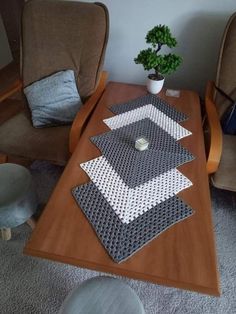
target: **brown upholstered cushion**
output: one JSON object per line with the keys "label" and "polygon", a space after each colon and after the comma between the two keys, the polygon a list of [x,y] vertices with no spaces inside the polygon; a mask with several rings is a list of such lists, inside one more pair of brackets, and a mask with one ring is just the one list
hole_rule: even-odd
{"label": "brown upholstered cushion", "polygon": [[83,100],[91,94],[95,89],[103,62],[105,49],[107,41],[108,25],[108,13],[104,6],[91,3],[49,0],[33,0],[26,3],[24,9],[22,23],[22,73],[24,86],[61,70],[72,69],[75,73],[77,78],[78,88],[80,95]]}
{"label": "brown upholstered cushion", "polygon": [[212,176],[212,184],[218,188],[236,191],[236,136],[230,135],[223,135],[223,152],[218,171]]}
{"label": "brown upholstered cushion", "polygon": [[[236,40],[236,12],[230,19],[226,27],[225,32],[223,36],[218,65],[217,73],[216,84],[219,87],[234,99],[236,100]],[[215,100],[220,117],[221,116],[230,103],[222,96],[217,92]]]}
{"label": "brown upholstered cushion", "polygon": [[60,165],[65,165],[69,158],[69,138],[70,126],[51,127],[42,129],[37,129],[33,127],[28,114],[24,111],[21,112],[4,123],[0,125],[0,152],[15,156],[26,157],[33,160],[38,159],[47,160]]}
{"label": "brown upholstered cushion", "polygon": [[23,110],[21,101],[16,99],[7,99],[0,103],[0,125],[15,115]]}
{"label": "brown upholstered cushion", "polygon": [[[108,30],[108,13],[106,7],[101,4],[65,1],[49,0],[31,0],[25,3],[22,21],[22,44],[21,69],[24,86],[26,86],[33,82],[58,71],[68,69],[74,70],[77,80],[78,87],[80,95],[83,100],[86,98],[95,90],[103,63],[104,55],[107,42]],[[18,156],[33,159],[41,159],[46,160],[60,164],[65,164],[69,157],[69,138],[70,126],[62,126],[39,129],[35,129],[32,125],[29,113],[28,111],[23,111],[0,125],[0,152],[9,155]]]}

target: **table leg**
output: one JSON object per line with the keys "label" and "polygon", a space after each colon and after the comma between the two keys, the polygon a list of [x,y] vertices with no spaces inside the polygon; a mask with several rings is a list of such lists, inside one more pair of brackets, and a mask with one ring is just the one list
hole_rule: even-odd
{"label": "table leg", "polygon": [[11,239],[11,229],[9,228],[2,228],[0,229],[1,231],[1,235],[2,239],[6,241]]}

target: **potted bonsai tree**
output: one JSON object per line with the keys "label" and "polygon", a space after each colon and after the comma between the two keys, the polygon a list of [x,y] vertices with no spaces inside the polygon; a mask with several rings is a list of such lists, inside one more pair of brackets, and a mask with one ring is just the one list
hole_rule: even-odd
{"label": "potted bonsai tree", "polygon": [[145,70],[154,70],[154,73],[148,75],[147,88],[149,92],[155,94],[161,91],[164,81],[164,77],[163,75],[172,73],[178,68],[182,61],[181,57],[177,55],[169,53],[169,54],[162,55],[159,53],[163,45],[165,45],[171,48],[175,47],[177,44],[176,40],[171,34],[169,27],[164,25],[158,25],[153,28],[147,33],[146,38],[146,43],[151,44],[153,47],[143,50],[141,50],[137,57],[134,60],[136,64],[142,64]]}

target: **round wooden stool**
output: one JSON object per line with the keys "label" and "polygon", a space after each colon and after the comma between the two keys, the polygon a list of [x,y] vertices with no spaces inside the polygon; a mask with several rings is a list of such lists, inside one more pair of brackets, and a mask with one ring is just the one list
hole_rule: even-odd
{"label": "round wooden stool", "polygon": [[24,223],[27,221],[31,227],[34,227],[34,221],[29,218],[35,213],[37,206],[37,199],[34,187],[33,188],[32,178],[30,173],[25,167],[18,165],[10,163],[0,164],[0,227],[3,240],[9,240],[11,237],[11,228],[15,227]]}
{"label": "round wooden stool", "polygon": [[86,281],[78,287],[77,287],[69,294],[61,308],[58,314],[128,314],[145,314],[143,306],[139,298],[135,292],[126,284],[119,280],[111,277],[102,276],[90,279]]}

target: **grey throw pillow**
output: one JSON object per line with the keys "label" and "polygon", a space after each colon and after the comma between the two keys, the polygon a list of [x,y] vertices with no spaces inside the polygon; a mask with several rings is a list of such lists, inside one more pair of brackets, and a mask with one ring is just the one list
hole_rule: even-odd
{"label": "grey throw pillow", "polygon": [[81,99],[78,92],[75,80],[74,71],[72,70],[64,70],[66,71],[61,71],[33,83],[25,88],[23,88],[31,111],[33,126],[37,128],[48,126],[52,126],[71,123],[82,105]]}

